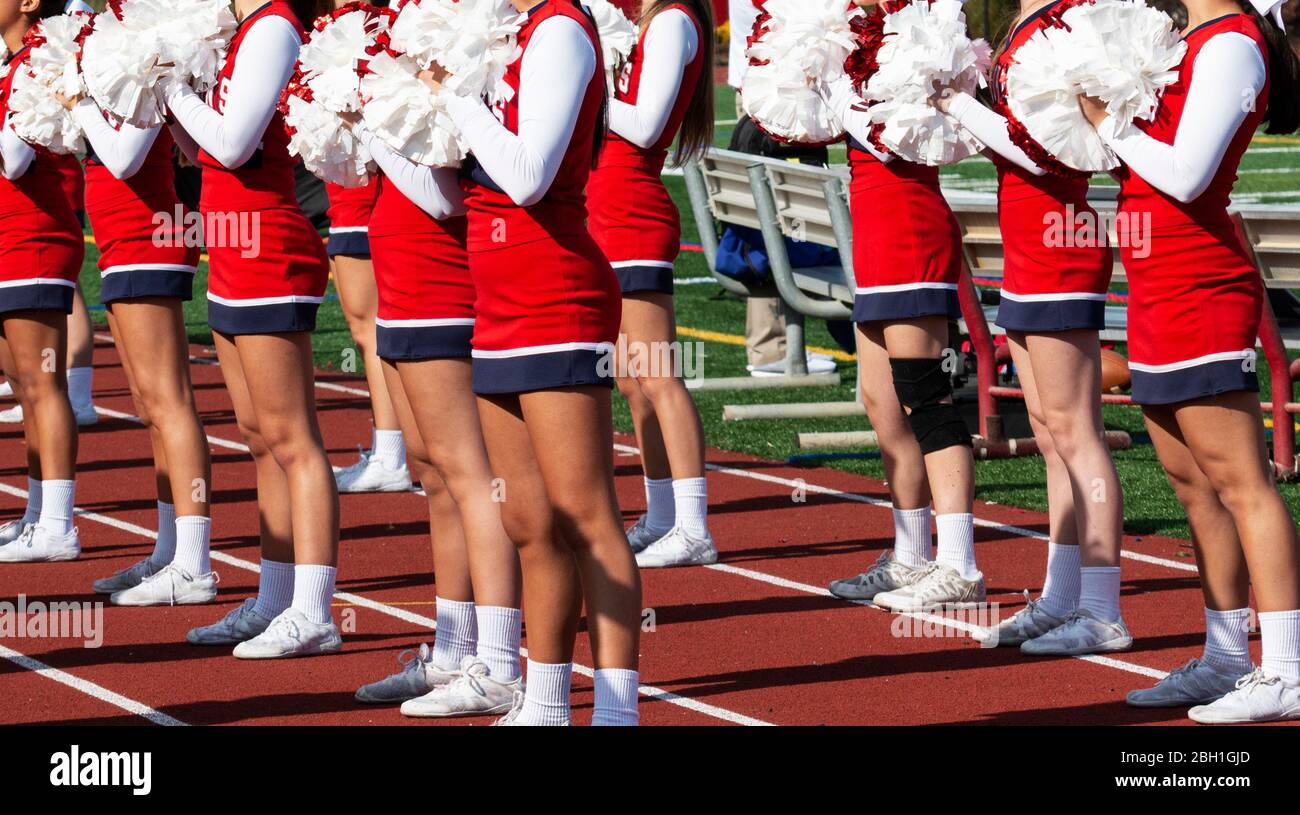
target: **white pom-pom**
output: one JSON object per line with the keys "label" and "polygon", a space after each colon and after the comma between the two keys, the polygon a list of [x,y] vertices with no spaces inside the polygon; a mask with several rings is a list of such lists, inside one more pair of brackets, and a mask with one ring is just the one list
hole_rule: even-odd
{"label": "white pom-pom", "polygon": [[369,183],[376,169],[370,153],[339,115],[361,110],[359,65],[371,58],[368,49],[374,46],[379,35],[388,30],[390,15],[372,6],[358,4],[343,7],[314,30],[301,50],[295,74],[285,92],[281,109],[284,113],[290,153],[301,157],[307,170],[325,181],[347,187],[359,187]]}
{"label": "white pom-pom", "polygon": [[84,89],[78,67],[79,37],[90,21],[90,14],[74,13],[43,19],[30,35],[41,41],[32,47],[26,62],[13,82],[9,104],[11,126],[19,137],[32,144],[39,145],[59,154],[69,154],[83,151],[85,147],[82,131],[67,108],[55,97],[56,93],[70,98],[79,95]]}
{"label": "white pom-pom", "polygon": [[96,15],[93,33],[86,39],[81,62],[88,90],[99,106],[113,117],[140,127],[155,127],[164,120],[152,90],[163,76],[172,77],[203,93],[214,85],[237,24],[229,3],[219,0],[126,0],[119,7],[120,18],[112,12]]}
{"label": "white pom-pom", "polygon": [[584,4],[592,14],[601,46],[606,78],[607,90],[611,95],[615,92],[617,75],[637,44],[639,37],[639,32],[637,27],[620,8],[607,0],[584,0]]}
{"label": "white pom-pom", "polygon": [[1033,35],[1017,51],[1006,78],[1007,103],[1012,115],[1022,124],[1029,135],[1062,164],[1080,171],[1106,171],[1118,166],[1118,159],[1081,113],[1077,97],[1082,93],[1102,99],[1117,129],[1123,130],[1135,120],[1149,120],[1154,114],[1162,89],[1177,80],[1177,69],[1187,49],[1167,14],[1145,4],[1144,0],[1103,0],[1070,8],[1061,15],[1061,26],[1048,26]]}
{"label": "white pom-pom", "polygon": [[951,118],[928,103],[929,98],[946,87],[973,94],[983,81],[990,63],[990,49],[983,40],[971,40],[967,35],[966,20],[959,0],[937,0],[911,4],[885,16],[883,41],[877,56],[878,68],[868,81],[863,97],[873,103],[869,109],[872,123],[884,124],[878,139],[892,152],[909,161],[934,166],[957,162],[983,149],[981,143]]}
{"label": "white pom-pom", "polygon": [[382,52],[370,60],[367,73],[361,79],[361,94],[365,101],[362,110],[364,122],[375,135],[395,150],[414,162],[430,166],[457,166],[467,153],[456,127],[442,105],[439,96],[416,78],[420,67],[413,57]]}
{"label": "white pom-pom", "polygon": [[526,19],[509,0],[412,0],[403,5],[392,27],[391,40],[393,49],[411,57],[422,70],[436,62],[450,74],[442,84],[445,89],[460,96],[485,97],[492,103],[508,100],[514,93],[504,80],[507,67],[521,56],[516,36]]}
{"label": "white pom-pom", "polygon": [[341,126],[338,115],[318,105],[296,96],[286,98],[285,122],[290,132],[290,152],[301,157],[307,169],[322,180],[345,187],[360,187],[370,182],[374,171],[371,155],[362,142],[347,127]]}
{"label": "white pom-pom", "polygon": [[742,96],[745,112],[769,133],[781,140],[805,143],[823,143],[836,140],[843,135],[843,129],[815,89],[844,75],[844,61],[856,47],[856,38],[850,27],[850,20],[865,13],[858,7],[849,8],[842,0],[769,0],[762,8],[768,18],[760,16],[756,38],[746,52],[750,62],[742,84]]}

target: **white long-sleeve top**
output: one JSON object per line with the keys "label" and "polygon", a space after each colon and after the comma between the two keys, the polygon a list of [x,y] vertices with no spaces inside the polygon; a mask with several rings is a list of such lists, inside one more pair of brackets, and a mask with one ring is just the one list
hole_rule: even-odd
{"label": "white long-sleeve top", "polygon": [[485,173],[519,206],[531,206],[542,199],[554,181],[568,149],[586,90],[595,72],[597,61],[595,51],[583,28],[573,19],[556,15],[541,22],[534,31],[522,57],[518,94],[518,133],[511,133],[479,99],[456,96],[445,91],[447,110]]}
{"label": "white long-sleeve top", "polygon": [[843,76],[832,82],[821,85],[818,90],[824,101],[844,127],[861,148],[884,164],[894,159],[894,154],[877,150],[871,143],[870,135],[873,125],[866,110],[867,104],[854,90],[852,80],[847,76]]}
{"label": "white long-sleeve top", "polygon": [[140,128],[124,123],[117,130],[107,121],[96,103],[88,98],[84,98],[73,108],[73,117],[80,126],[97,160],[117,179],[126,180],[137,174],[147,159],[162,127]]}
{"label": "white long-sleeve top", "polygon": [[6,115],[3,126],[0,130],[0,172],[7,180],[14,181],[23,176],[30,168],[35,156],[35,151],[33,147],[21,139],[13,130],[9,120],[10,116]]}
{"label": "white long-sleeve top", "polygon": [[[238,169],[255,154],[274,115],[282,92],[292,74],[301,45],[301,36],[289,20],[278,16],[267,16],[253,22],[239,48],[238,59],[228,87],[224,90],[224,105],[221,113],[215,110],[186,85],[176,82],[169,83],[162,89],[166,105],[178,123],[196,144],[227,169]],[[177,139],[185,149],[184,140]]]}
{"label": "white long-sleeve top", "polygon": [[700,44],[695,25],[687,14],[679,9],[670,9],[654,16],[645,32],[641,57],[641,70],[635,106],[615,99],[610,102],[609,115],[610,130],[638,147],[648,148],[660,140],[680,94],[684,74],[699,52]]}
{"label": "white long-sleeve top", "polygon": [[1024,170],[1036,176],[1043,176],[1046,171],[1029,158],[1010,138],[1007,119],[984,105],[971,95],[963,92],[952,96],[947,113],[951,116],[990,150]]}
{"label": "white long-sleeve top", "polygon": [[1245,120],[1266,80],[1267,72],[1259,47],[1249,37],[1237,32],[1223,32],[1210,38],[1196,55],[1193,74],[1173,143],[1166,144],[1129,125],[1108,116],[1098,128],[1101,137],[1132,170],[1155,188],[1183,203],[1194,201],[1209,187],[1232,140]]}
{"label": "white long-sleeve top", "polygon": [[414,163],[393,149],[362,124],[358,123],[352,130],[368,149],[387,179],[396,186],[398,190],[423,211],[438,220],[464,214],[466,209],[457,170],[453,168],[434,168]]}

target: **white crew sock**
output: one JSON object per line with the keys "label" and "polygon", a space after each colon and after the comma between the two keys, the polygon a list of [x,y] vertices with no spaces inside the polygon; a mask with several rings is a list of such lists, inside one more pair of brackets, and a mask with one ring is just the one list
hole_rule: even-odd
{"label": "white crew sock", "polygon": [[932,512],[929,506],[905,510],[892,508],[895,534],[894,545],[894,558],[905,565],[915,567],[923,566],[933,560]]}
{"label": "white crew sock", "polygon": [[437,626],[432,659],[437,666],[447,670],[459,669],[462,657],[476,653],[477,627],[474,602],[456,601],[436,596],[436,620]]}
{"label": "white crew sock", "polygon": [[160,568],[171,563],[175,557],[177,537],[175,507],[172,503],[157,501],[158,520],[157,535],[153,551],[148,559],[155,566]]}
{"label": "white crew sock", "polygon": [[708,535],[706,519],[707,515],[707,492],[706,479],[702,477],[685,479],[676,479],[672,481],[672,487],[677,526],[682,528],[691,539],[702,540]]}
{"label": "white crew sock", "polygon": [[1204,610],[1206,625],[1206,641],[1202,661],[1224,674],[1242,676],[1251,672],[1252,666],[1248,643],[1251,610],[1247,608],[1220,611],[1207,608]]}
{"label": "white crew sock", "polygon": [[650,531],[662,535],[671,530],[675,523],[676,515],[674,483],[672,478],[654,479],[644,478],[647,502],[646,524]]}
{"label": "white crew sock", "polygon": [[1046,579],[1039,602],[1045,612],[1059,618],[1064,618],[1078,608],[1081,589],[1081,565],[1080,550],[1077,545],[1066,545],[1049,541]]}
{"label": "white crew sock", "polygon": [[336,581],[337,568],[331,566],[306,564],[294,566],[294,574],[292,608],[300,612],[310,621],[321,624],[332,622],[331,603]]}
{"label": "white crew sock", "polygon": [[258,615],[267,619],[274,619],[291,605],[294,596],[295,576],[295,567],[293,563],[278,562],[262,559],[260,563],[259,588],[254,610]]}
{"label": "white crew sock", "polygon": [[84,408],[92,406],[93,367],[83,367],[71,368],[67,369],[68,394],[70,403],[74,408]]}
{"label": "white crew sock", "polygon": [[25,524],[34,524],[38,522],[41,513],[43,490],[41,481],[28,477],[28,494],[26,508],[21,521]]}
{"label": "white crew sock", "polygon": [[938,545],[937,561],[954,569],[966,580],[976,580],[980,575],[975,558],[973,533],[973,516],[969,513],[954,513],[942,515],[937,515],[935,519],[937,531]]}
{"label": "white crew sock", "polygon": [[1121,568],[1117,567],[1080,567],[1080,587],[1079,608],[1089,610],[1097,619],[1107,622],[1116,622],[1120,620],[1120,592]]}
{"label": "white crew sock", "polygon": [[38,525],[54,535],[66,535],[73,527],[73,511],[75,495],[75,482],[71,480],[43,480],[42,485],[42,502],[38,521]]}
{"label": "white crew sock", "polygon": [[572,663],[555,664],[541,663],[529,659],[527,665],[524,705],[516,720],[520,725],[549,726],[564,725],[569,721]]}
{"label": "white crew sock", "polygon": [[388,470],[397,470],[406,465],[406,449],[403,435],[400,430],[382,430],[374,429],[372,440],[372,453]]}
{"label": "white crew sock", "polygon": [[595,688],[595,702],[592,726],[635,726],[639,725],[638,699],[639,674],[636,670],[623,669],[597,669],[594,674]]}
{"label": "white crew sock", "polygon": [[1293,685],[1300,683],[1300,609],[1274,612],[1261,612],[1258,616],[1260,622],[1262,645],[1262,666],[1264,674],[1271,677],[1278,677],[1288,684]]}
{"label": "white crew sock", "polygon": [[491,677],[500,682],[507,683],[519,679],[521,668],[520,664],[521,614],[520,609],[479,605],[475,607],[478,634],[477,655],[489,668]]}
{"label": "white crew sock", "polygon": [[212,571],[209,555],[209,545],[211,525],[211,519],[204,516],[183,516],[175,520],[176,538],[176,547],[174,561],[177,567],[193,577],[205,575]]}

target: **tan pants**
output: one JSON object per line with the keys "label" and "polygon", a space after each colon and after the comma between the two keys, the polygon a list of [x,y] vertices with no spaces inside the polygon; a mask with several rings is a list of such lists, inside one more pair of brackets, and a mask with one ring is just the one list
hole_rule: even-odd
{"label": "tan pants", "polygon": [[754,366],[769,364],[784,359],[786,354],[785,324],[780,298],[746,298],[746,334],[745,338],[747,361],[749,365]]}

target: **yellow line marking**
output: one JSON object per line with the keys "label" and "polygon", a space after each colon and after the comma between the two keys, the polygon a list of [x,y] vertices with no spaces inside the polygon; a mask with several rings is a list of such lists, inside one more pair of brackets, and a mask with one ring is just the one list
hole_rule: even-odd
{"label": "yellow line marking", "polygon": [[1260,135],[1253,138],[1251,143],[1272,144],[1283,144],[1300,145],[1300,137],[1275,135]]}
{"label": "yellow line marking", "polygon": [[[677,326],[677,334],[698,339],[732,345],[745,346],[745,338],[741,336],[708,330]],[[839,361],[850,362],[854,361],[857,357],[840,349],[835,349],[812,346],[807,346],[808,351],[829,356]]]}

